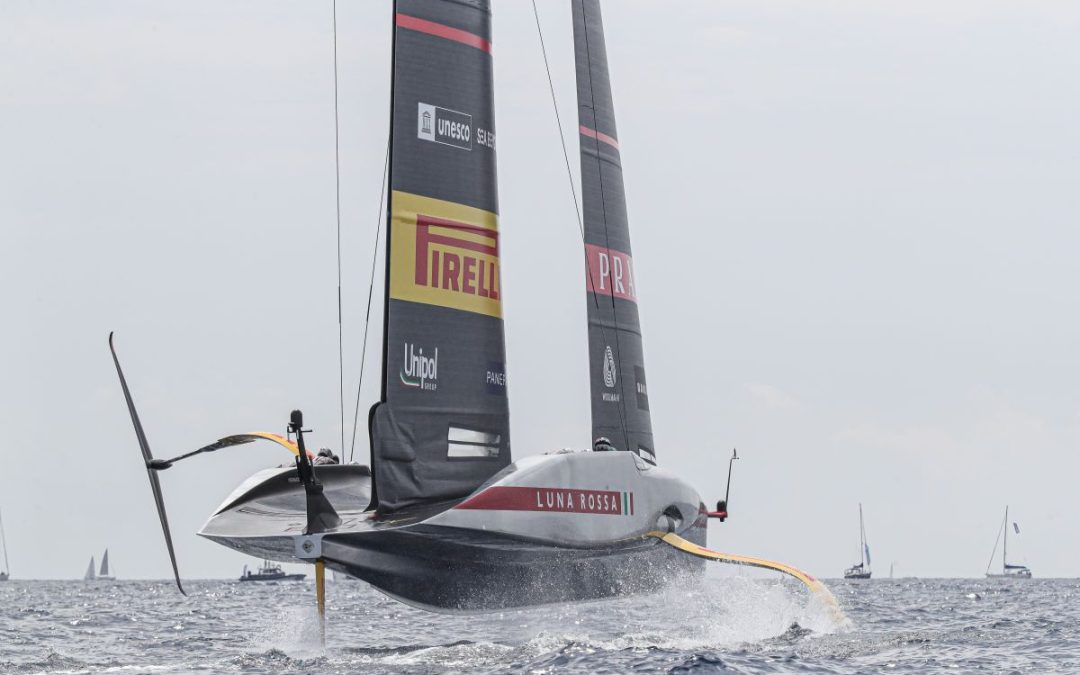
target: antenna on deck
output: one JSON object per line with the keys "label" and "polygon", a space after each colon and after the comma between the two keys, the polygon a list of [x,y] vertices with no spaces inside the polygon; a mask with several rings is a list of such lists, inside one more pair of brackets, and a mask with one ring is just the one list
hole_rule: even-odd
{"label": "antenna on deck", "polygon": [[717,502],[716,510],[707,514],[709,518],[716,518],[723,522],[725,521],[728,515],[728,507],[730,495],[731,478],[733,467],[733,462],[738,459],[737,453],[737,449],[733,449],[733,454],[729,461],[729,466],[725,496],[723,500]]}

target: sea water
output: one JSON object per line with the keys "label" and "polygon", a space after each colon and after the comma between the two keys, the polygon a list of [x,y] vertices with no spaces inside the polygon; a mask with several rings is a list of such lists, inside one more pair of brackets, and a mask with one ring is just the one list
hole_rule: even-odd
{"label": "sea water", "polygon": [[798,584],[786,580],[709,576],[693,588],[616,600],[473,615],[433,614],[402,605],[355,581],[329,583],[324,648],[311,583],[260,583],[189,581],[187,599],[169,582],[10,581],[0,584],[0,673],[492,673],[627,673],[631,672],[704,673],[1080,673],[1080,580],[914,579],[828,582],[851,622],[843,626]]}

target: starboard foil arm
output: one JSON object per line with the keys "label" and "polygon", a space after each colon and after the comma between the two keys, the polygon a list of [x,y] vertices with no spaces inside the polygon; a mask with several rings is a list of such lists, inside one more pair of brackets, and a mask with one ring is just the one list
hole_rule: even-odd
{"label": "starboard foil arm", "polygon": [[[114,343],[114,333],[110,332],[109,339],[109,346],[138,442],[141,450],[162,528],[177,586],[181,593],[186,595],[181,582],[161,487],[157,472],[169,468],[176,462],[202,453],[215,451],[222,448],[245,444],[260,440],[268,440],[285,448],[298,457],[301,451],[297,443],[281,435],[268,432],[252,432],[230,435],[198,449],[167,460],[154,458],[117,356]],[[304,450],[309,460],[315,456],[310,452]]]}
{"label": "starboard foil arm", "polygon": [[[261,439],[273,442],[285,448],[295,456],[299,456],[300,450],[297,444],[290,439],[271,432],[248,432],[224,437],[210,444],[195,450],[167,460],[159,459],[153,459],[148,462],[147,467],[154,470],[163,470],[169,468],[176,462],[202,453],[215,451],[223,448],[250,443]],[[307,457],[313,460],[316,456],[310,451],[305,450]]]}
{"label": "starboard foil arm", "polygon": [[647,533],[680,551],[709,560],[729,564],[774,570],[795,578],[807,586],[810,591],[823,602],[836,622],[841,625],[850,623],[831,591],[820,581],[809,574],[787,564],[745,556],[718,552],[695,544],[671,532],[666,533],[657,531]]}
{"label": "starboard foil arm", "polygon": [[168,551],[176,583],[180,592],[186,595],[181,582],[160,484],[156,471],[150,467],[154,460],[150,447],[139,418],[130,391],[118,360],[113,340],[114,334],[110,331],[109,340],[110,349],[139,445],[147,468],[147,472]]}

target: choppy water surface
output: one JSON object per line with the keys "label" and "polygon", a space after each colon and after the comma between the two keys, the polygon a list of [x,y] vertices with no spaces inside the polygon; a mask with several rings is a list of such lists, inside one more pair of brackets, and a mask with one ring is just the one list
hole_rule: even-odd
{"label": "choppy water surface", "polygon": [[0,673],[371,673],[548,672],[913,673],[940,672],[1035,673],[1080,673],[1080,581],[891,580],[829,583],[854,625],[841,629],[799,586],[779,581],[709,577],[693,590],[603,602],[482,615],[454,616],[432,614],[400,605],[358,582],[328,583],[329,610],[326,649],[320,647],[311,583],[258,585],[219,581],[189,582],[187,600],[168,582],[9,582],[0,584]]}

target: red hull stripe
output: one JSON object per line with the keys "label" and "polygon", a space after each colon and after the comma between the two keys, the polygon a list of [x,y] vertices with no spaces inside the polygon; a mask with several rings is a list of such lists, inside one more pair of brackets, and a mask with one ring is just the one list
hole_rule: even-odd
{"label": "red hull stripe", "polygon": [[[535,487],[493,486],[459,504],[456,508],[470,510],[536,511],[610,515],[629,515],[625,506],[623,493],[616,491]],[[633,493],[629,493],[632,503]]]}
{"label": "red hull stripe", "polygon": [[491,42],[475,34],[438,23],[403,14],[396,13],[396,25],[403,28],[444,38],[470,46],[491,54]]}
{"label": "red hull stripe", "polygon": [[581,134],[591,138],[593,138],[605,143],[617,150],[619,149],[618,141],[614,138],[606,134],[587,127],[583,125],[579,125],[579,130]]}

